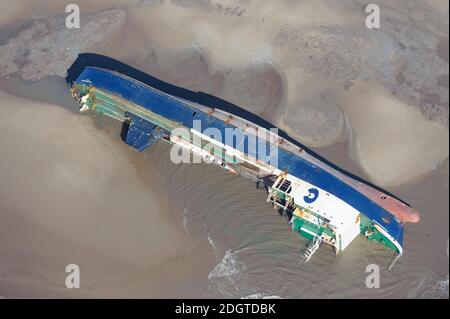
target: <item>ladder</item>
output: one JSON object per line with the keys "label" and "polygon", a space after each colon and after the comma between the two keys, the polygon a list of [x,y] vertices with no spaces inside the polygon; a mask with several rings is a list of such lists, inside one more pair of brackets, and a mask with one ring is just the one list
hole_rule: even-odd
{"label": "ladder", "polygon": [[310,241],[308,243],[303,252],[303,258],[301,262],[305,265],[314,254],[318,249],[323,240],[323,236],[321,234],[320,236],[316,236]]}

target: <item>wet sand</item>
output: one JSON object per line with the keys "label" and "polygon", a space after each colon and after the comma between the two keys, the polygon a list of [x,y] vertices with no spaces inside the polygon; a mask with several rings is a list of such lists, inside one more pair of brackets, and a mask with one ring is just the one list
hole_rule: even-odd
{"label": "wet sand", "polygon": [[[425,120],[417,110],[411,108],[392,97],[384,90],[375,84],[359,83],[353,86],[340,104],[347,115],[349,124],[348,133],[349,154],[360,166],[368,177],[378,185],[383,186],[397,186],[413,182],[422,178],[435,169],[448,158],[449,150],[449,142],[448,129],[437,123]],[[387,154],[390,159],[386,162]]]}
{"label": "wet sand", "polygon": [[[156,184],[143,183],[134,166],[142,165],[144,159],[111,138],[111,133],[94,126],[92,118],[80,116],[54,105],[32,102],[0,92],[2,104],[1,110],[1,156],[0,177],[2,188],[0,200],[2,204],[1,243],[2,256],[0,263],[2,282],[0,294],[6,296],[14,296],[14,289],[18,288],[17,295],[33,296],[25,289],[36,280],[44,293],[41,297],[58,296],[65,277],[65,266],[73,261],[79,265],[83,275],[83,289],[74,294],[96,295],[101,291],[107,295],[114,294],[125,296],[132,292],[120,291],[120,282],[129,281],[140,274],[156,268],[155,273],[148,275],[148,284],[159,281],[171,281],[185,266],[179,259],[189,259],[192,247],[186,241],[182,226],[172,220],[169,210],[170,196]],[[173,273],[163,270],[167,263],[173,265],[174,261],[177,266]],[[150,167],[146,167],[150,174],[155,174]]]}
{"label": "wet sand", "polygon": [[[372,38],[358,28],[362,14],[350,4],[325,1],[303,2],[293,6],[284,2],[203,1],[198,2],[110,0],[95,5],[80,0],[81,8],[94,14],[99,10],[121,7],[121,27],[100,39],[85,36],[61,59],[54,58],[45,65],[38,61],[27,61],[35,68],[22,73],[22,62],[3,56],[17,73],[0,70],[9,80],[0,80],[0,88],[21,98],[1,92],[0,121],[0,296],[62,297],[253,297],[314,298],[321,297],[448,298],[448,96],[448,86],[442,78],[448,71],[448,31],[444,31],[448,18],[448,5],[444,1],[410,2],[394,5],[383,4],[390,19],[385,29]],[[382,289],[370,290],[364,286],[366,264],[388,265],[391,255],[386,249],[358,239],[337,259],[327,248],[319,252],[307,266],[298,265],[300,250],[305,241],[287,230],[286,221],[265,204],[265,195],[250,182],[205,165],[175,165],[169,162],[169,148],[160,143],[143,154],[137,154],[120,141],[118,125],[108,121],[78,115],[61,78],[48,76],[63,75],[76,50],[86,50],[112,56],[171,83],[223,97],[269,120],[335,163],[392,191],[420,210],[423,217],[418,225],[408,225],[405,234],[405,254],[392,272],[382,271]],[[33,14],[49,19],[61,13],[61,5],[41,0],[26,7],[21,0],[0,15],[0,30],[7,30]],[[69,292],[64,286],[64,266],[70,263],[79,263],[82,271],[82,289]],[[36,45],[6,31],[0,34],[0,50],[5,50],[10,36],[21,49],[34,51]],[[45,40],[51,42],[53,32],[60,38],[66,31],[56,30],[50,25]],[[52,53],[58,55],[67,43],[55,41]],[[25,75],[40,81],[29,83],[16,78]],[[426,56],[427,68],[417,73]],[[10,55],[19,54],[17,50],[8,48]]]}

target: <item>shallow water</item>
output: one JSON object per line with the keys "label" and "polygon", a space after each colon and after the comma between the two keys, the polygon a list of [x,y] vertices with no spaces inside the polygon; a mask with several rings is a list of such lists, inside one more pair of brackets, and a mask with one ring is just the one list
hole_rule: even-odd
{"label": "shallow water", "polygon": [[[138,175],[146,185],[155,185],[169,196],[167,213],[185,234],[193,250],[207,247],[206,251],[197,256],[210,266],[196,271],[196,280],[183,280],[172,282],[158,294],[150,283],[155,274],[145,271],[120,284],[129,291],[126,296],[138,296],[229,297],[236,298],[253,297],[310,298],[347,298],[384,297],[388,298],[445,297],[445,283],[448,266],[445,237],[448,232],[448,186],[439,170],[420,182],[399,188],[394,191],[423,212],[421,224],[408,226],[405,236],[405,255],[398,262],[392,271],[385,271],[392,255],[387,249],[359,238],[344,252],[336,258],[331,249],[323,248],[315,255],[309,264],[300,265],[300,250],[305,243],[304,239],[289,231],[285,218],[279,215],[265,202],[266,194],[253,183],[237,176],[232,176],[217,168],[204,164],[171,164],[169,157],[170,146],[159,143],[142,154],[136,154],[146,160],[134,164]],[[58,104],[72,110],[70,97],[60,91],[64,84],[62,79],[53,78],[29,84],[18,80],[2,81],[2,88],[11,93],[22,94],[31,99],[54,103],[58,94],[60,100]],[[344,143],[327,148],[317,149],[320,154],[349,170],[361,175],[356,165],[349,161]],[[366,276],[365,267],[372,263],[380,264],[382,277],[380,289],[368,289],[365,285]],[[112,143],[121,144],[118,129],[113,127],[110,137]],[[93,296],[106,294],[101,285],[96,292],[94,284],[90,292]],[[113,296],[123,296],[118,287],[113,286]],[[38,290],[34,294],[48,294],[45,290]],[[109,122],[102,131],[114,124]],[[3,290],[3,294],[8,296],[8,290]],[[180,261],[176,259],[173,267]],[[105,296],[112,295],[110,290]],[[192,286],[196,292],[192,294]]]}
{"label": "shallow water", "polygon": [[[402,152],[402,139],[420,140],[421,134],[409,129],[394,136],[396,151],[377,143],[369,124],[377,126],[353,110],[362,96],[351,91],[360,88],[358,81],[348,91],[331,80],[297,67],[298,56],[284,48],[271,47],[274,31],[287,22],[297,27],[317,21],[327,22],[334,8],[340,18],[348,7],[327,2],[303,3],[304,9],[316,8],[316,14],[298,23],[296,14],[288,12],[284,3],[275,6],[280,13],[263,22],[261,14],[274,10],[274,5],[248,6],[239,35],[231,31],[221,34],[228,21],[239,9],[212,20],[207,13],[166,3],[165,10],[136,6],[142,2],[112,0],[88,9],[93,11],[121,4],[127,5],[129,17],[123,35],[133,31],[133,37],[126,38],[128,46],[116,46],[123,39],[119,36],[97,46],[96,52],[110,54],[172,83],[218,95],[237,103],[286,129],[296,137],[310,134],[304,142],[323,147],[315,149],[320,155],[360,176],[378,178],[387,171],[382,168],[394,164],[403,179],[388,189],[421,211],[421,223],[407,226],[405,233],[405,254],[390,271],[385,270],[391,259],[391,251],[358,238],[339,257],[326,247],[318,251],[307,265],[299,265],[301,249],[306,241],[288,230],[287,221],[266,203],[266,194],[253,183],[205,164],[171,164],[169,157],[169,146],[161,142],[139,155],[120,141],[118,124],[103,118],[92,119],[79,113],[63,79],[59,77],[47,77],[35,82],[27,82],[14,77],[0,81],[0,89],[25,100],[5,99],[0,107],[12,106],[2,121],[36,110],[44,118],[59,114],[62,139],[36,143],[33,137],[15,148],[13,141],[0,140],[2,164],[17,160],[19,164],[1,167],[5,177],[20,176],[20,152],[29,152],[39,159],[42,152],[56,153],[62,161],[67,154],[83,163],[82,153],[93,168],[107,166],[126,172],[126,176],[118,174],[103,186],[115,197],[115,205],[125,205],[123,227],[116,220],[122,214],[106,204],[109,200],[90,202],[90,197],[78,199],[92,209],[92,216],[80,211],[72,193],[66,209],[79,215],[71,235],[84,228],[88,239],[66,238],[57,229],[67,222],[64,218],[50,220],[44,209],[46,204],[29,195],[26,202],[12,198],[0,204],[1,243],[0,248],[0,295],[8,297],[30,296],[35,297],[140,297],[333,298],[448,298],[448,151],[435,144],[410,144],[427,148],[432,157],[418,161],[416,153]],[[64,265],[79,259],[87,270],[81,290],[68,292],[64,286]],[[373,263],[381,266],[381,288],[366,289],[366,266]],[[361,137],[368,157],[348,157],[353,144],[348,134],[352,137]],[[173,238],[156,236],[146,224],[160,223]],[[391,108],[375,115],[399,117],[397,100]],[[38,161],[34,170],[30,169],[29,181],[50,164]],[[359,16],[352,11],[347,20],[338,18],[339,26],[354,24]],[[14,193],[11,184],[1,180],[0,196]],[[36,136],[47,136],[50,127],[34,125]],[[448,138],[448,131],[441,125],[431,137]],[[43,182],[59,197],[64,200],[65,190]],[[80,138],[63,130],[66,120],[68,130],[91,132]],[[101,171],[93,179],[93,186],[100,178],[111,179],[111,172]],[[144,21],[150,17],[162,26],[157,31]],[[58,13],[58,6],[38,11],[48,15]],[[420,117],[414,124],[419,129],[430,123]],[[117,192],[120,187],[138,190],[133,194]],[[45,194],[46,189],[31,185],[29,190]],[[5,135],[10,128],[0,121],[0,131]],[[106,226],[98,235],[92,223]],[[312,120],[321,125],[317,133],[310,124]],[[186,25],[185,31],[177,32],[176,23]],[[171,254],[159,254],[158,246],[166,248]],[[239,5],[239,1],[225,1],[226,6]],[[392,97],[384,91],[374,98]],[[115,243],[113,248],[105,243],[107,238]],[[237,47],[254,34],[259,36]],[[88,148],[76,145],[84,140]],[[80,167],[79,179],[86,177]],[[390,181],[388,173],[381,182]],[[152,205],[160,205],[158,210],[151,209]],[[133,249],[136,240],[142,242]],[[27,182],[18,180],[17,186]],[[374,153],[379,159],[372,161]],[[32,242],[43,243],[35,247]]]}

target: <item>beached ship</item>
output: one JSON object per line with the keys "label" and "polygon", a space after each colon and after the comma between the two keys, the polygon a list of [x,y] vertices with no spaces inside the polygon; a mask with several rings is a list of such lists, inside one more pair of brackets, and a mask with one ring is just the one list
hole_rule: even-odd
{"label": "beached ship", "polygon": [[[264,136],[259,136],[258,132],[268,129],[238,114],[233,114],[217,107],[206,106],[175,96],[116,71],[99,67],[86,66],[71,83],[72,94],[79,103],[81,111],[92,111],[115,119],[123,123],[127,131],[123,141],[139,151],[144,150],[159,140],[163,140],[227,170],[253,179],[264,185],[268,193],[267,201],[286,215],[291,229],[309,240],[303,250],[303,262],[308,261],[322,243],[332,246],[336,254],[344,250],[360,234],[370,241],[379,242],[394,251],[393,263],[403,252],[403,238],[405,222],[419,222],[419,213],[405,202],[369,183],[362,180],[324,160],[284,133],[279,135],[271,131]],[[259,158],[251,149],[251,140],[277,150],[277,163],[265,158]],[[226,136],[226,129],[240,129],[243,133],[240,137],[225,141],[204,132],[212,127]],[[174,134],[180,127],[186,132]]]}

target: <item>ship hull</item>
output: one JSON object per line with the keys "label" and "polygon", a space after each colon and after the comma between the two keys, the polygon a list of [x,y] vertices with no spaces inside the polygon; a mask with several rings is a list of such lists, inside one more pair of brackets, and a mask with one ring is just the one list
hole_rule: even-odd
{"label": "ship hull", "polygon": [[[129,126],[126,142],[141,152],[160,139],[177,146],[179,150],[186,151],[228,170],[263,183],[269,192],[268,201],[288,215],[292,229],[317,244],[318,240],[334,246],[336,253],[344,250],[359,233],[365,235],[366,239],[378,241],[401,255],[403,251],[403,239],[404,223],[395,212],[389,210],[388,202],[397,204],[404,210],[410,207],[377,190],[326,164],[303,148],[271,131],[264,136],[259,136],[259,132],[266,129],[234,114],[188,101],[163,92],[122,74],[109,70],[87,66],[73,83],[72,92],[81,105],[81,110],[93,110],[97,113],[117,119]],[[276,162],[269,156],[258,157],[252,150],[252,141],[264,146],[270,151],[276,148]],[[239,129],[245,133],[240,138],[223,139],[230,129]],[[213,144],[214,150],[204,151],[205,144]],[[207,133],[212,128],[221,138]]]}

